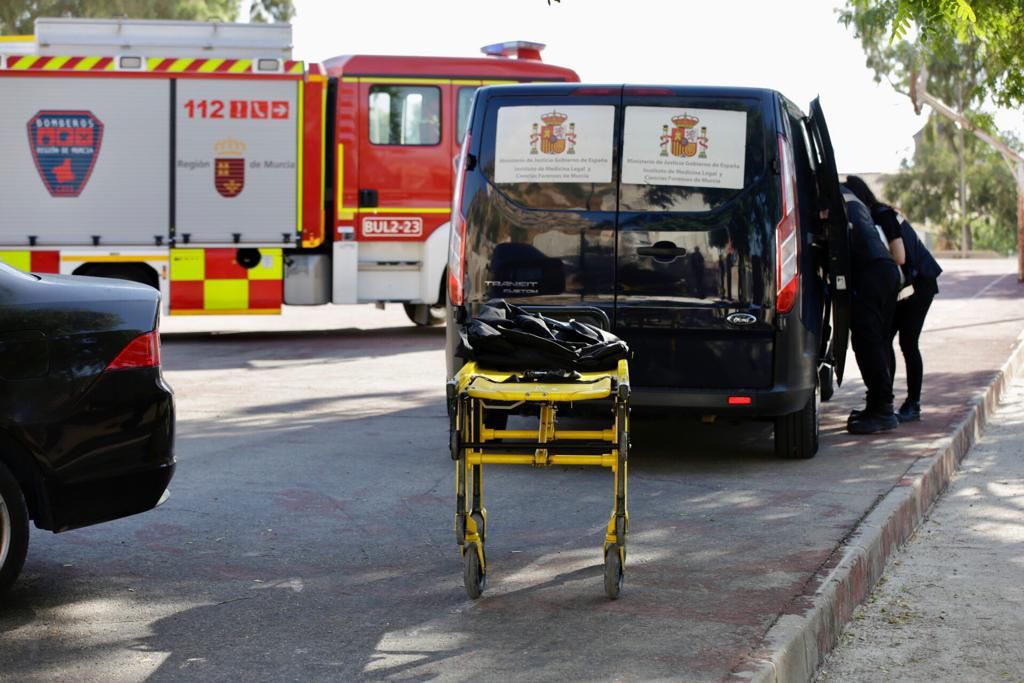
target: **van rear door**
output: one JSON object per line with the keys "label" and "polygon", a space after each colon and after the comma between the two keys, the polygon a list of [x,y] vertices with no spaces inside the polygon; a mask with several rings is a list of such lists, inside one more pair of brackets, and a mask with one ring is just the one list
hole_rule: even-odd
{"label": "van rear door", "polygon": [[475,107],[483,110],[483,118],[474,122],[472,136],[481,140],[478,169],[466,175],[463,210],[468,225],[465,288],[466,303],[470,306],[498,298],[529,306],[558,306],[565,315],[581,307],[599,307],[610,320],[613,313],[615,277],[615,231],[616,209],[615,127],[622,86],[588,88],[554,85],[487,88],[479,94]]}
{"label": "van rear door", "polygon": [[809,127],[816,157],[816,176],[818,188],[819,209],[829,211],[826,225],[828,249],[829,289],[833,323],[832,340],[832,352],[837,383],[841,385],[849,337],[850,307],[850,296],[848,286],[850,281],[848,220],[837,173],[834,154],[828,130],[819,99],[815,98],[810,107]]}
{"label": "van rear door", "polygon": [[781,216],[779,180],[771,165],[776,154],[775,116],[770,92],[721,88],[647,88],[627,86],[623,92],[621,176],[618,219],[615,330],[635,352],[630,374],[637,386],[698,389],[767,388],[773,384],[775,228]]}

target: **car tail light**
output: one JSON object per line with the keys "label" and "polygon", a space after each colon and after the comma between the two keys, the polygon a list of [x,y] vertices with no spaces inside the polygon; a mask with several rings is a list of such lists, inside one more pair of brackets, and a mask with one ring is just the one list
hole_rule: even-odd
{"label": "car tail light", "polygon": [[744,395],[734,395],[732,396],[728,396],[727,401],[728,405],[752,405],[752,397]]}
{"label": "car tail light", "polygon": [[160,349],[159,332],[155,330],[133,339],[105,369],[109,371],[158,367],[160,363]]}
{"label": "car tail light", "polygon": [[462,305],[464,296],[465,255],[466,224],[462,211],[462,196],[470,146],[471,135],[468,131],[465,136],[459,158],[459,166],[457,171],[451,210],[451,227],[448,263],[448,295],[451,305]]}
{"label": "car tail light", "polygon": [[799,234],[796,205],[795,170],[786,139],[780,135],[778,141],[781,170],[781,190],[782,218],[776,229],[776,310],[780,313],[788,313],[793,307],[799,291]]}

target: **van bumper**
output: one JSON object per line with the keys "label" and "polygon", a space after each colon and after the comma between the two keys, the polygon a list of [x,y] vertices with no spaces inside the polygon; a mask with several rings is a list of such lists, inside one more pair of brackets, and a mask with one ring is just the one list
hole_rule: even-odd
{"label": "van bumper", "polygon": [[[755,418],[772,418],[796,412],[804,408],[815,393],[814,385],[800,388],[784,387],[775,387],[765,390],[692,390],[669,388],[631,387],[630,404],[636,407],[652,407],[676,409],[685,412]],[[750,397],[750,403],[745,405],[733,405],[729,403],[729,397]]]}

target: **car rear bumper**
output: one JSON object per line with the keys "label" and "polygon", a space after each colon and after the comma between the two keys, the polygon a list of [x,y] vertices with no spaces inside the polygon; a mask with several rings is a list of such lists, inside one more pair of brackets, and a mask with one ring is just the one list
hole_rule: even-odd
{"label": "car rear bumper", "polygon": [[99,378],[70,416],[47,427],[45,438],[60,447],[46,449],[51,458],[46,464],[44,477],[48,514],[37,518],[37,525],[48,530],[61,531],[99,523],[149,510],[158,504],[175,470],[174,448],[175,416],[173,395],[157,368],[107,372]]}
{"label": "car rear bumper", "polygon": [[[793,413],[803,408],[815,392],[814,386],[800,388],[784,387],[775,387],[765,390],[744,390],[740,389],[724,390],[692,390],[669,388],[657,388],[632,386],[630,401],[632,406],[678,409],[684,412],[754,418],[771,418]],[[730,397],[744,399],[749,398],[749,404],[730,404]]]}
{"label": "car rear bumper", "polygon": [[172,463],[155,468],[91,481],[57,485],[51,488],[51,500],[54,505],[54,531],[63,531],[117,519],[154,509],[161,500],[175,471],[176,464]]}

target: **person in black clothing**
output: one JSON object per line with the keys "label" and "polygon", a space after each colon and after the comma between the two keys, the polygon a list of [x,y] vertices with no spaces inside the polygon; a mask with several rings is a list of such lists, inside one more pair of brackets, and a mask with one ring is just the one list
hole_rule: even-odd
{"label": "person in black clothing", "polygon": [[900,281],[898,262],[903,260],[903,247],[900,234],[891,232],[883,237],[878,232],[867,207],[844,184],[843,194],[850,223],[850,253],[852,288],[851,293],[851,337],[855,357],[867,390],[865,409],[851,412],[847,425],[848,432],[856,434],[869,434],[896,428],[899,423],[893,409],[893,373],[890,361],[891,341],[890,332]]}
{"label": "person in black clothing", "polygon": [[896,415],[901,422],[920,420],[920,406],[923,377],[923,363],[919,346],[920,335],[928,311],[934,297],[938,292],[937,279],[943,270],[921,241],[911,225],[890,206],[879,201],[860,177],[847,176],[847,185],[868,207],[876,224],[882,227],[887,234],[899,229],[906,255],[905,262],[901,267],[905,286],[896,305],[889,340],[890,367],[895,367],[894,339],[898,334],[900,347],[905,360],[907,379],[907,396]]}

